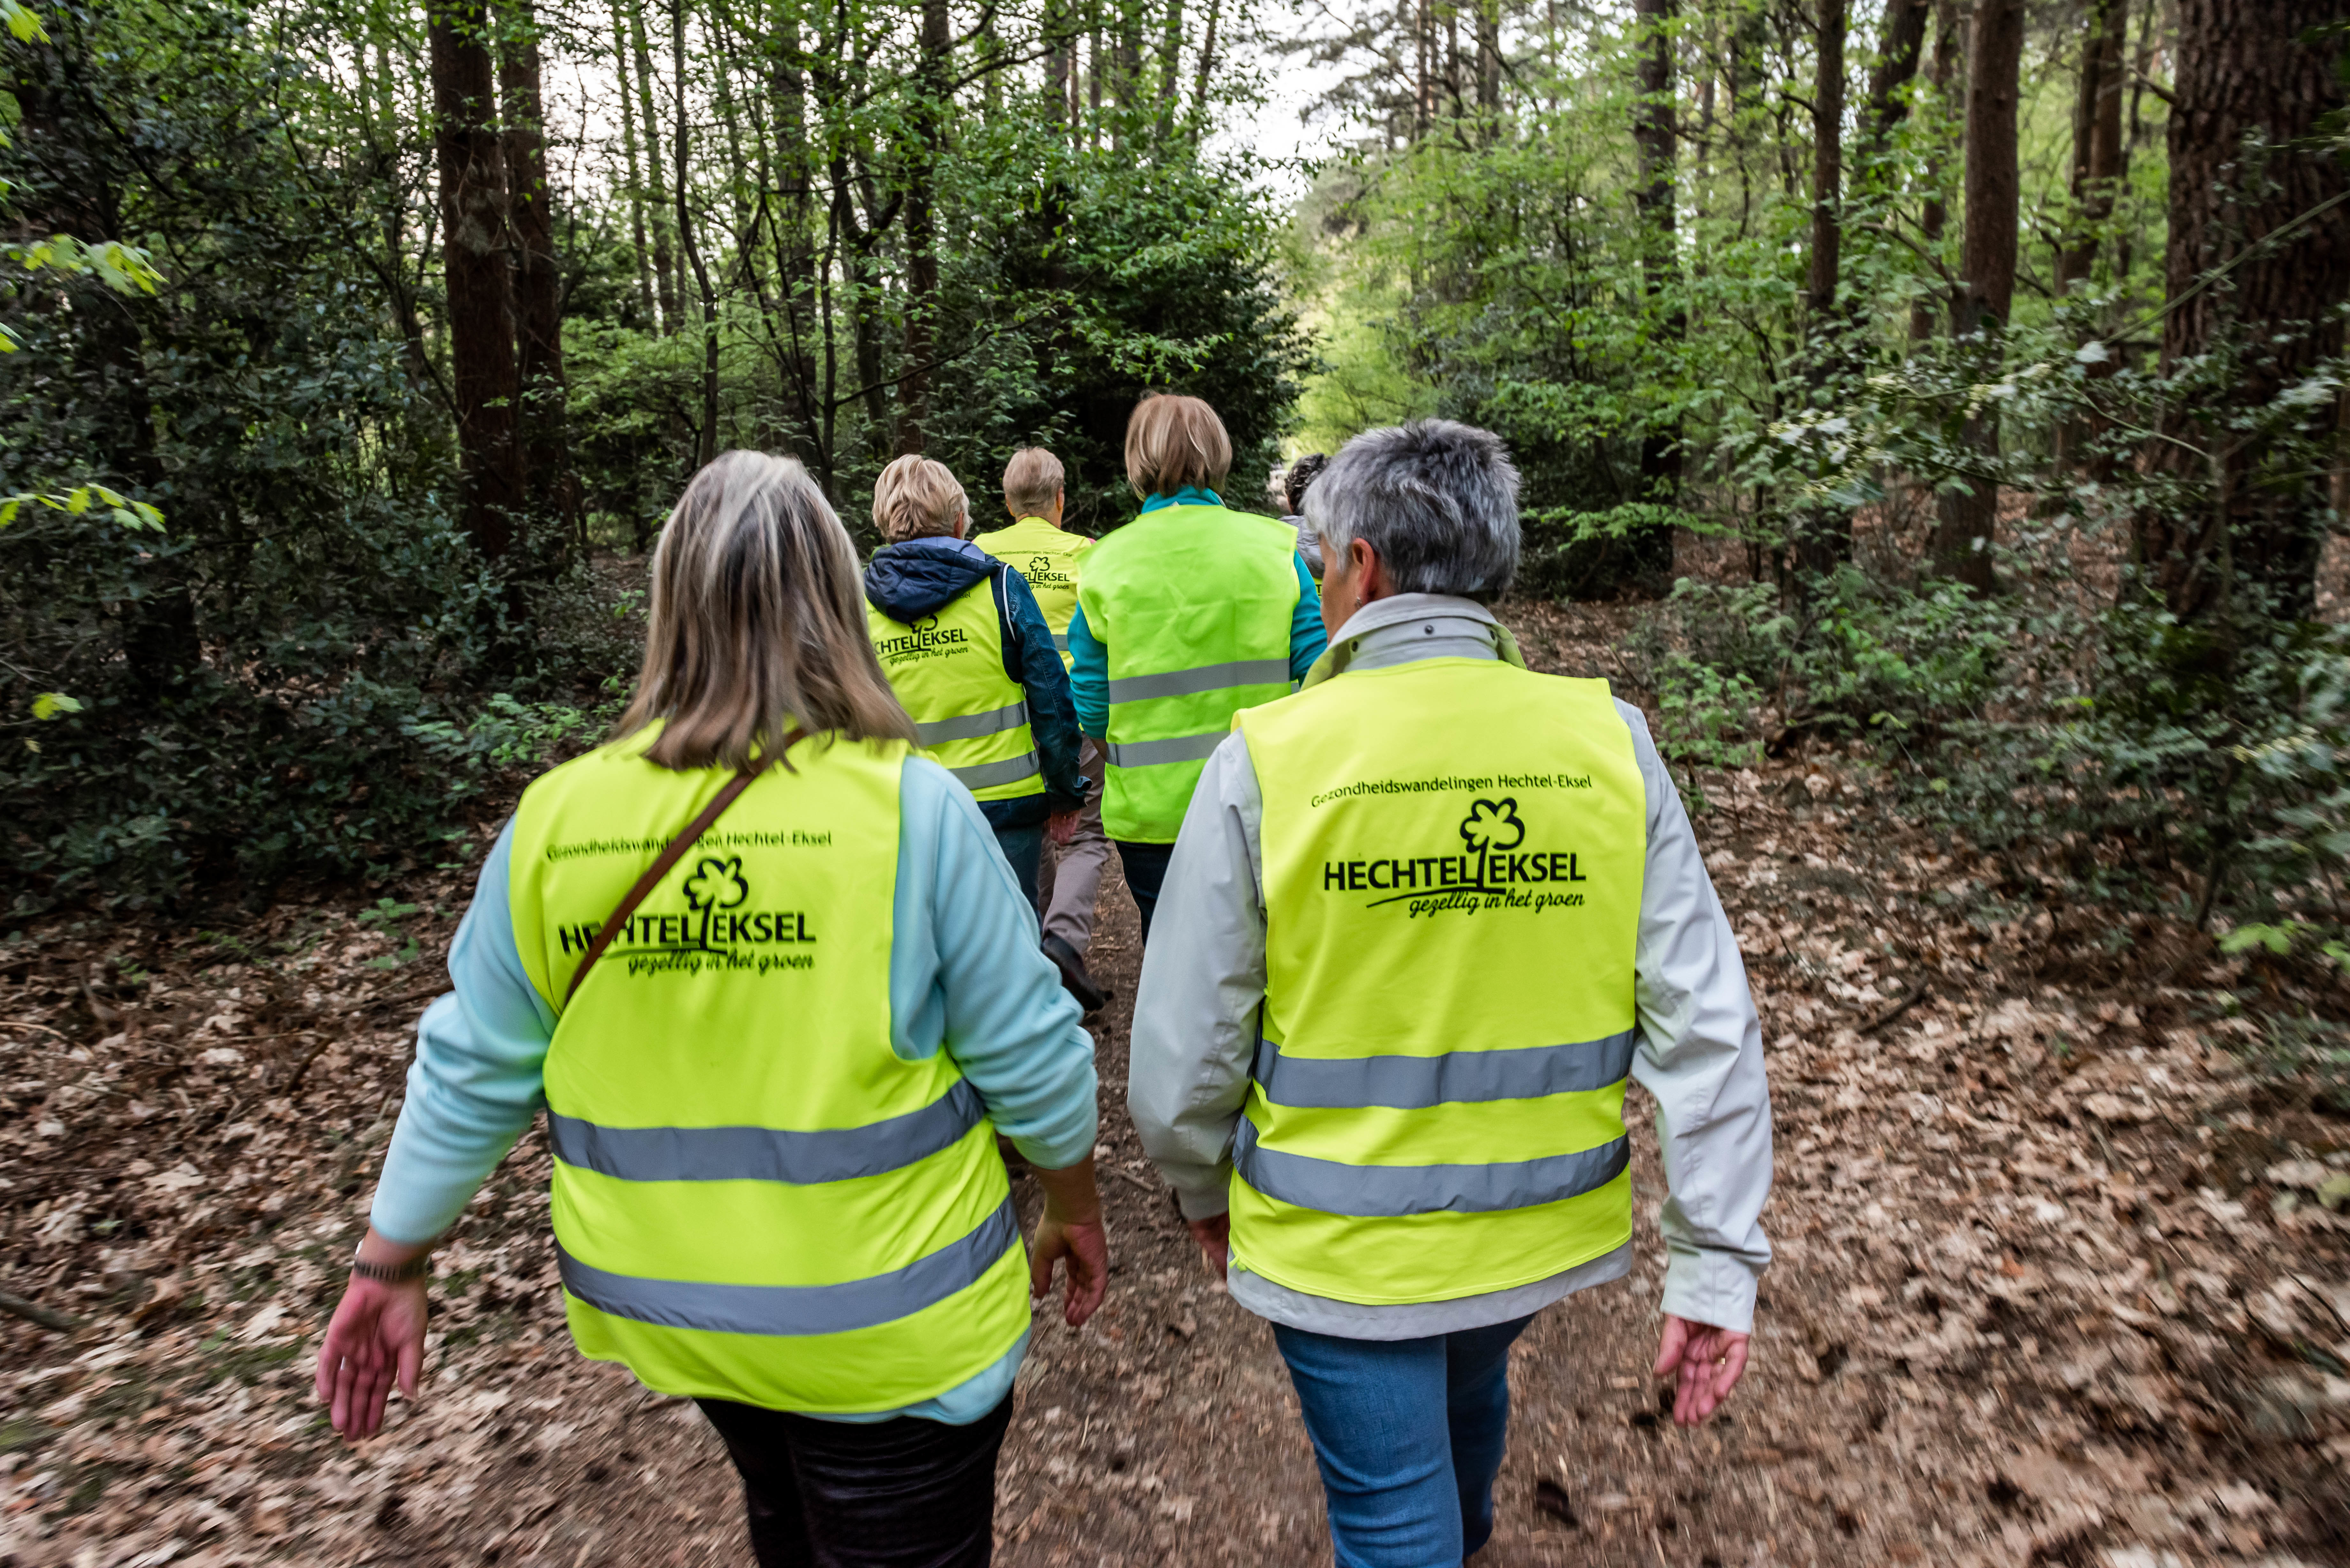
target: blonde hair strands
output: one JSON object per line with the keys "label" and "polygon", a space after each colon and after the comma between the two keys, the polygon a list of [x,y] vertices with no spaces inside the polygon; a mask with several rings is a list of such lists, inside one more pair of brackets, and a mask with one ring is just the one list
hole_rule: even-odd
{"label": "blonde hair strands", "polygon": [[777,745],[793,724],[857,739],[914,739],[914,730],[878,663],[867,629],[858,560],[847,531],[799,462],[787,458],[736,450],[721,454],[693,476],[665,525],[654,555],[646,651],[636,691],[615,732],[626,737],[660,722],[664,725],[645,755],[671,769],[738,768]]}
{"label": "blonde hair strands", "polygon": [[893,544],[925,536],[953,535],[959,520],[968,515],[968,499],[959,482],[942,463],[910,453],[893,460],[876,479],[872,508],[875,524],[885,540]]}
{"label": "blonde hair strands", "polygon": [[1124,447],[1128,481],[1138,495],[1171,494],[1189,485],[1214,489],[1222,485],[1232,466],[1232,448],[1229,435],[1214,410],[1203,400],[1187,396],[1157,393],[1138,403],[1130,417]]}
{"label": "blonde hair strands", "polygon": [[1058,459],[1047,450],[1033,447],[1017,450],[1007,464],[1003,479],[1003,491],[1009,507],[1024,515],[1040,514],[1049,509],[1066,486],[1065,470]]}

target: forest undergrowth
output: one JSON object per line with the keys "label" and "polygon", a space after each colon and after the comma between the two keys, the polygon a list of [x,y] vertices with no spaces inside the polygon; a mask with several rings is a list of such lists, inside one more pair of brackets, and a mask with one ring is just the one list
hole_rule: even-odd
{"label": "forest undergrowth", "polygon": [[[2012,920],[1985,857],[1902,817],[1864,764],[1838,751],[1797,748],[1709,778],[1698,826],[1761,1003],[1778,1120],[1778,1172],[1754,1370],[1721,1423],[1688,1434],[1661,1420],[1646,1370],[1660,1272],[1654,1159],[1635,1163],[1643,1254],[1634,1277],[1546,1313],[1520,1350],[1499,1534],[1480,1564],[1721,1564],[2350,1563],[2350,1119],[2309,1086],[2261,1067],[2314,1001],[2264,950],[2230,955],[2181,918],[2095,910]],[[546,1224],[546,1147],[529,1134],[466,1212],[442,1254],[425,1397],[395,1404],[385,1436],[345,1449],[311,1398],[309,1366],[399,1106],[412,1031],[471,888],[452,868],[390,886],[318,889],[254,917],[45,917],[0,953],[0,1563],[20,1568],[280,1563],[717,1563],[746,1561],[731,1475],[692,1409],[576,1357],[566,1341]],[[1107,1308],[1083,1332],[1041,1321],[1002,1472],[998,1555],[1010,1564],[1327,1561],[1317,1480],[1269,1334],[1203,1276],[1123,1113],[1127,1012],[1139,953],[1130,906],[1112,878],[1095,957],[1121,999],[1099,1023],[1104,1182],[1118,1265]],[[1519,604],[1507,612],[1538,668],[1627,678],[1627,609]]]}

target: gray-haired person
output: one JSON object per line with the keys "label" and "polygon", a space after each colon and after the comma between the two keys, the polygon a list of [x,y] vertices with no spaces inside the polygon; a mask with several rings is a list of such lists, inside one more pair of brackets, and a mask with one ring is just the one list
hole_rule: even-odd
{"label": "gray-haired person", "polygon": [[1766,1242],[1758,1221],[1771,1180],[1770,1115],[1759,1028],[1735,942],[1681,805],[1638,710],[1612,700],[1605,682],[1534,674],[1488,607],[1509,585],[1520,551],[1516,474],[1496,436],[1452,422],[1430,421],[1364,433],[1338,453],[1305,498],[1326,556],[1323,609],[1332,640],[1294,696],[1243,711],[1208,764],[1180,829],[1138,992],[1128,1103],[1147,1151],[1174,1187],[1197,1240],[1239,1303],[1272,1321],[1321,1465],[1338,1563],[1388,1568],[1460,1563],[1487,1541],[1506,1425],[1508,1347],[1542,1307],[1630,1271],[1632,1220],[1623,1094],[1636,1077],[1656,1100],[1669,1199],[1659,1217],[1668,1252],[1657,1375],[1677,1380],[1676,1419],[1704,1420],[1740,1380]]}

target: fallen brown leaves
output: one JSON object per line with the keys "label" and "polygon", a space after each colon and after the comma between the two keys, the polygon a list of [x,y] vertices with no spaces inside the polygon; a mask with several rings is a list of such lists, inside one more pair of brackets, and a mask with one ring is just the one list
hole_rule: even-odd
{"label": "fallen brown leaves", "polygon": [[[1544,1314],[1522,1349],[1499,1534],[1480,1564],[2056,1563],[2144,1568],[2209,1562],[2350,1563],[2350,1136],[2340,1118],[2264,1085],[2238,1064],[2257,978],[2176,926],[2071,910],[2062,924],[2001,904],[1981,864],[1889,816],[1865,775],[1841,758],[1812,755],[1713,782],[1700,830],[1762,1007],[1779,1118],[1779,1174],[1754,1371],[1721,1426],[1684,1434],[1658,1420],[1645,1370],[1659,1263],[1649,1222],[1662,1194],[1652,1158],[1636,1163],[1644,1238],[1636,1275]],[[545,1147],[528,1137],[469,1212],[442,1260],[428,1395],[358,1452],[326,1433],[308,1396],[309,1361],[398,1105],[413,1022],[468,888],[454,874],[396,890],[422,909],[395,919],[356,893],[291,905],[213,933],[58,917],[0,947],[0,1290],[84,1323],[64,1334],[0,1311],[0,1563],[48,1564],[425,1562],[687,1563],[743,1561],[732,1483],[695,1414],[571,1353],[545,1239]],[[1010,1564],[1327,1561],[1314,1469],[1269,1334],[1202,1275],[1123,1118],[1124,1002],[1101,1026],[1106,1189],[1118,1263],[1108,1306],[1085,1332],[1041,1327],[1003,1470],[999,1556]],[[1618,612],[1534,608],[1513,617],[1538,664],[1606,674]],[[1113,880],[1095,966],[1130,999],[1139,944]]]}

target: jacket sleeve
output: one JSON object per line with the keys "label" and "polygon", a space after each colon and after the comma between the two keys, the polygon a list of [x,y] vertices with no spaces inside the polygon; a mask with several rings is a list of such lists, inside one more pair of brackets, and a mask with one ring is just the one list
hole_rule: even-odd
{"label": "jacket sleeve", "polygon": [[1759,1220],[1771,1186],[1773,1165],[1771,1111],[1759,1023],[1733,933],[1713,888],[1684,808],[1638,710],[1619,702],[1647,786],[1649,823],[1635,965],[1636,1005],[1641,1040],[1630,1071],[1658,1104],[1658,1135],[1669,1193],[1659,1218],[1669,1255],[1661,1310],[1686,1320],[1749,1332],[1760,1278],[1772,1255]]}
{"label": "jacket sleeve", "polygon": [[901,839],[890,970],[892,1048],[909,1061],[943,1048],[983,1099],[992,1122],[1033,1164],[1052,1170],[1075,1165],[1093,1149],[1097,1131],[1097,1081],[1092,1040],[1081,1025],[1079,1008],[1040,949],[1037,921],[976,804],[936,763],[914,757],[901,774]]}
{"label": "jacket sleeve", "polygon": [[1293,613],[1290,649],[1291,681],[1300,681],[1327,647],[1327,631],[1322,621],[1319,590],[1303,558],[1293,553],[1292,560],[1299,584],[1299,597]]}
{"label": "jacket sleeve", "polygon": [[1011,620],[1017,630],[1019,670],[1012,676],[1024,688],[1032,733],[1038,749],[1050,810],[1062,813],[1080,808],[1087,784],[1079,771],[1080,738],[1068,676],[1033,592],[1021,573],[1006,566],[1000,576]]}
{"label": "jacket sleeve", "polygon": [[1205,1219],[1226,1211],[1232,1141],[1247,1090],[1265,982],[1265,924],[1258,874],[1261,798],[1243,734],[1234,732],[1212,753],[1193,793],[1165,877],[1137,992],[1131,1038],[1128,1105],[1146,1153],[1174,1189],[1187,1219]]}
{"label": "jacket sleeve", "polygon": [[447,968],[454,991],[433,1001],[419,1023],[417,1053],[407,1076],[406,1092],[372,1203],[370,1221],[380,1234],[401,1242],[423,1242],[445,1231],[530,1123],[544,1101],[544,1064],[556,1019],[524,972],[512,922],[508,867],[514,828],[510,819],[484,861],[474,895],[451,948]]}
{"label": "jacket sleeve", "polygon": [[1083,733],[1102,740],[1107,734],[1107,649],[1095,636],[1081,602],[1074,611],[1068,636],[1068,648],[1072,664],[1069,678],[1079,728]]}

